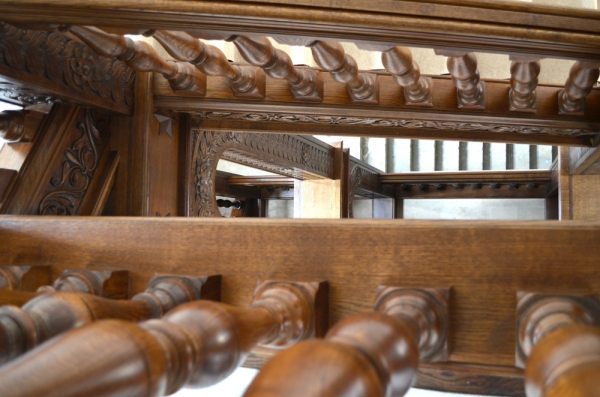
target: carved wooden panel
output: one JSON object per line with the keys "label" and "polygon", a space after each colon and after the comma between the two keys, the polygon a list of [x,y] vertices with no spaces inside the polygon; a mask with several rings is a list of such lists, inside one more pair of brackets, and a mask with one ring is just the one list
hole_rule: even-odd
{"label": "carved wooden panel", "polygon": [[9,214],[72,215],[84,215],[82,204],[90,188],[95,185],[95,176],[102,177],[98,170],[103,169],[110,156],[103,156],[110,136],[110,117],[74,106],[63,104],[55,106],[43,121],[32,149],[10,190],[0,211]]}
{"label": "carved wooden panel", "polygon": [[0,96],[10,99],[13,103],[19,102],[25,105],[53,101],[55,97],[91,104],[110,110],[128,114],[132,112],[133,100],[133,84],[135,77],[135,71],[128,67],[124,62],[99,56],[83,43],[72,39],[63,33],[21,29],[0,21],[0,77]]}
{"label": "carved wooden panel", "polygon": [[191,131],[188,158],[189,177],[187,182],[188,188],[188,195],[194,195],[189,200],[189,207],[186,211],[188,216],[217,216],[218,212],[214,196],[215,191],[216,171],[217,161],[221,158],[279,174],[299,179],[333,178],[334,166],[334,155],[332,147],[313,138],[298,136],[274,134],[261,134],[230,132],[218,132],[201,130],[193,121]]}

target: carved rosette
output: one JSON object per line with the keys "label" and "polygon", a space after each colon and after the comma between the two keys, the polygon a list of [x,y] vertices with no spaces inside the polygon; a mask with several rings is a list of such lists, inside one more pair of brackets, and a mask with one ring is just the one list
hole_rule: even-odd
{"label": "carved rosette", "polygon": [[436,121],[412,119],[402,119],[382,118],[305,115],[266,113],[234,112],[197,112],[196,115],[202,118],[213,119],[251,121],[267,121],[293,123],[328,124],[371,126],[378,127],[395,127],[415,129],[453,130],[464,131],[482,131],[498,133],[539,134],[562,136],[595,136],[596,132],[592,129],[581,129],[520,125],[515,125],[492,123],[478,123],[447,121]]}
{"label": "carved rosette", "polygon": [[[0,21],[0,64],[35,76],[44,78],[53,83],[67,86],[87,95],[92,95],[118,104],[133,105],[133,84],[136,72],[121,61],[100,56],[94,53],[90,48],[78,41],[73,40],[61,32],[46,32],[20,29]],[[32,101],[26,97],[26,102]]]}
{"label": "carved rosette", "polygon": [[77,215],[82,200],[86,193],[98,166],[103,148],[108,140],[108,128],[109,118],[104,116],[96,119],[89,110],[84,112],[84,117],[77,125],[77,129],[81,134],[64,153],[64,157],[59,169],[54,174],[46,190],[46,194],[41,201],[38,210],[39,215]]}
{"label": "carved rosette", "polygon": [[[210,217],[219,215],[215,197],[216,169],[219,159],[221,158],[279,174],[299,179],[306,179],[308,174],[333,175],[333,155],[325,149],[311,144],[291,135],[277,134],[264,134],[204,131],[193,129],[191,134],[192,144],[191,159],[190,163],[192,167],[194,200],[190,202],[191,207],[188,213],[201,217]],[[267,156],[271,161],[263,160]]]}

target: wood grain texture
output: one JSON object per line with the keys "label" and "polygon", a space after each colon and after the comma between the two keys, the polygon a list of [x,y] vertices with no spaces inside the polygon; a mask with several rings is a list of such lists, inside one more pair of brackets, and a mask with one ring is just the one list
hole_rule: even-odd
{"label": "wood grain texture", "polygon": [[600,59],[599,15],[588,10],[568,9],[517,3],[499,3],[477,0],[462,1],[454,0],[443,0],[425,3],[414,0],[335,1],[327,3],[317,0],[307,0],[291,3],[280,0],[223,2],[219,1],[201,2],[144,0],[131,4],[116,0],[107,1],[55,0],[50,3],[40,0],[2,0],[0,10],[8,21],[25,22],[75,24],[121,27],[125,26],[134,31],[138,29],[177,29],[192,32],[197,29],[244,33],[314,37],[331,40],[358,41],[380,44],[406,45],[479,51],[503,52],[564,58]]}
{"label": "wood grain texture", "polygon": [[18,266],[2,265],[0,268],[0,289],[31,292],[35,291],[41,286],[49,284],[50,280],[50,268],[47,266]]}
{"label": "wood grain texture", "polygon": [[572,175],[570,179],[571,192],[572,196],[572,219],[577,220],[600,220],[600,175]]}
{"label": "wood grain texture", "polygon": [[5,193],[8,189],[12,181],[15,177],[17,173],[17,171],[9,169],[0,168],[0,204],[3,200],[3,198]]}

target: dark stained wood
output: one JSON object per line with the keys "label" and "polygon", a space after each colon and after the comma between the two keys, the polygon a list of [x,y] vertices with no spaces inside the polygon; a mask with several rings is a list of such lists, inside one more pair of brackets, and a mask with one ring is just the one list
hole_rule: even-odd
{"label": "dark stained wood", "polygon": [[169,61],[163,60],[150,44],[140,41],[135,41],[128,37],[107,33],[93,26],[68,26],[63,28],[74,34],[96,52],[107,57],[114,57],[123,61],[138,72],[154,72],[162,74],[169,82],[174,91],[203,96],[206,91],[206,77],[188,63]]}
{"label": "dark stained wood", "polygon": [[[32,106],[53,103],[58,99],[71,102],[99,107],[110,111],[126,114],[132,114],[133,83],[135,78],[135,71],[119,60],[109,59],[97,55],[86,45],[60,32],[52,32],[47,28],[40,31],[22,29],[0,22],[0,46],[3,51],[9,51],[11,56],[0,58],[0,99],[23,106]],[[101,73],[94,72],[90,65],[101,65]]]}
{"label": "dark stained wood", "polygon": [[102,214],[115,180],[120,158],[119,154],[115,151],[111,151],[105,150],[99,171],[96,175],[96,178],[91,179],[90,194],[86,196],[86,200],[82,204],[81,215],[85,215],[98,216]]}
{"label": "dark stained wood", "polygon": [[315,70],[306,68],[296,68],[288,54],[281,50],[274,47],[266,36],[246,36],[236,35],[225,39],[233,42],[244,59],[251,64],[261,67],[265,72],[269,76],[276,79],[284,79],[289,83],[290,91],[294,98],[305,101],[316,101],[318,102],[323,100],[323,81],[319,72]]}
{"label": "dark stained wood", "polygon": [[570,153],[570,167],[572,175],[577,175],[581,174],[585,175],[594,174],[600,174],[600,150],[597,146],[596,148],[571,148]]}
{"label": "dark stained wood", "polygon": [[390,183],[396,184],[409,183],[427,183],[431,184],[438,183],[461,183],[465,184],[478,183],[486,184],[493,183],[500,183],[504,184],[513,183],[520,183],[524,184],[531,183],[545,184],[551,182],[551,172],[548,170],[527,170],[521,171],[507,170],[505,171],[460,171],[456,172],[450,171],[428,172],[418,172],[387,174],[380,174],[379,179],[383,184]]}
{"label": "dark stained wood", "polygon": [[222,76],[226,79],[235,95],[250,98],[264,98],[265,94],[265,77],[263,72],[259,69],[246,65],[231,65],[226,57],[218,48],[204,43],[184,32],[157,30],[159,31],[149,31],[144,34],[154,37],[165,49],[169,54],[180,61],[189,62],[205,74],[213,76]]}
{"label": "dark stained wood", "polygon": [[36,290],[41,286],[49,284],[50,280],[50,266],[16,266],[2,265],[0,268],[0,289],[4,289],[16,291],[21,291],[32,292]]}
{"label": "dark stained wood", "polygon": [[295,179],[279,175],[269,175],[267,176],[231,176],[228,178],[230,186],[282,186],[293,187]]}
{"label": "dark stained wood", "polygon": [[583,115],[586,105],[585,99],[597,82],[600,75],[600,63],[596,62],[576,62],[572,67],[568,78],[565,84],[565,88],[558,94],[558,103],[560,114],[568,114]]}
{"label": "dark stained wood", "polygon": [[573,219],[572,187],[572,176],[570,170],[570,152],[569,148],[559,147],[559,150],[557,158],[558,190],[559,212],[559,220],[569,220]]}
{"label": "dark stained wood", "polygon": [[9,187],[12,181],[15,177],[17,173],[17,171],[9,169],[0,168],[0,204],[3,200],[3,198],[5,193]]}
{"label": "dark stained wood", "polygon": [[[188,302],[172,310],[160,320],[151,320],[138,325],[123,321],[101,321],[72,331],[44,345],[10,365],[0,368],[0,393],[4,396],[79,396],[83,393],[90,396],[129,396],[134,397],[159,396],[173,393],[182,387],[205,387],[221,381],[237,368],[252,347],[258,344],[282,349],[306,338],[322,335],[322,318],[327,318],[326,301],[318,298],[327,284],[316,282],[293,283],[265,281],[258,284],[252,303],[244,309],[209,301]],[[25,380],[37,377],[42,367],[46,373],[51,368],[56,373],[39,382]],[[50,367],[45,362],[49,357],[60,357],[64,359],[52,360],[54,364]],[[98,387],[95,377],[103,379],[103,387]],[[90,354],[95,356],[94,360],[89,359]]]}
{"label": "dark stained wood", "polygon": [[382,62],[387,71],[391,73],[398,84],[404,88],[403,92],[405,99],[406,105],[416,105],[433,106],[431,93],[432,91],[432,79],[420,75],[420,70],[417,63],[412,59],[412,55],[409,49],[405,47],[396,46],[386,51],[382,52]]}
{"label": "dark stained wood", "polygon": [[545,397],[562,396],[583,397],[594,396],[600,388],[600,379],[598,375],[600,368],[600,328],[596,327],[577,325],[562,327],[544,337],[534,348],[528,360],[525,372],[525,388],[527,397]]}
{"label": "dark stained wood", "polygon": [[150,159],[150,144],[151,136],[158,133],[157,128],[157,122],[153,116],[153,98],[151,94],[154,74],[141,72],[137,76],[135,86],[135,111],[132,122],[130,137],[128,144],[129,153],[128,157],[127,198],[127,215],[140,216],[151,216],[150,207],[150,177],[149,173]]}
{"label": "dark stained wood", "polygon": [[0,289],[0,306],[8,305],[21,306],[37,296],[41,294],[41,292],[30,292],[14,290],[4,289]]}
{"label": "dark stained wood", "polygon": [[293,396],[324,397],[361,395],[377,397],[404,395],[413,383],[419,360],[428,361],[444,360],[447,353],[447,336],[449,320],[447,315],[448,303],[448,290],[416,289],[382,286],[378,290],[375,306],[376,313],[364,313],[350,316],[334,326],[327,334],[324,340],[303,342],[280,353],[267,362],[248,388],[243,396]]}
{"label": "dark stained wood", "polygon": [[9,111],[8,110],[0,112],[0,138],[5,140],[9,142],[18,142],[22,140],[24,136],[25,130],[25,115],[23,111]]}
{"label": "dark stained wood", "polygon": [[509,106],[512,111],[531,112],[535,112],[536,104],[536,89],[538,82],[537,77],[540,72],[540,65],[539,60],[535,59],[518,57],[511,57],[511,88],[509,92]]}
{"label": "dark stained wood", "polygon": [[529,143],[585,146],[596,145],[595,138],[600,127],[600,90],[596,89],[586,98],[587,105],[585,117],[581,118],[560,115],[558,111],[557,98],[560,86],[541,85],[536,88],[537,104],[535,113],[512,112],[509,107],[508,94],[511,84],[507,81],[485,80],[485,110],[458,109],[456,90],[448,76],[431,76],[432,83],[436,88],[433,92],[433,109],[407,105],[404,99],[403,88],[393,81],[393,77],[387,73],[377,72],[380,83],[380,101],[378,106],[356,103],[350,98],[344,85],[334,81],[328,73],[323,75],[325,96],[323,102],[306,107],[292,97],[286,82],[267,77],[267,90],[264,103],[235,97],[227,85],[220,80],[209,77],[208,89],[206,98],[188,98],[174,94],[165,80],[158,76],[155,87],[155,103],[157,107],[173,109],[186,112],[197,113],[195,119],[202,119],[207,129],[238,131],[289,133],[305,133],[309,131],[314,134],[395,137],[450,140]]}
{"label": "dark stained wood", "polygon": [[54,282],[51,286],[47,285],[41,286],[37,290],[47,293],[62,291],[85,293],[110,299],[127,299],[129,291],[129,272],[124,270],[93,271],[89,270],[65,270]]}
{"label": "dark stained wood", "polygon": [[[43,294],[29,301],[21,308],[14,306],[7,306],[0,308],[0,334],[4,336],[0,340],[0,364],[5,364],[53,337],[74,328],[85,325],[97,320],[108,319],[120,319],[130,321],[138,321],[153,318],[159,318],[172,308],[184,303],[200,299],[203,295],[202,291],[209,277],[159,277],[152,278],[146,291],[135,296],[132,301],[124,300],[118,301],[80,292],[64,292],[57,285],[58,292]],[[219,296],[220,276],[213,276],[209,286],[217,289],[207,293],[212,296]],[[21,344],[12,343],[16,340],[27,341]],[[6,326],[13,321],[18,327]]]}
{"label": "dark stained wood", "polygon": [[307,0],[291,3],[280,0],[232,2],[180,2],[144,0],[135,3],[107,2],[99,0],[85,1],[73,1],[61,0],[48,4],[40,0],[3,0],[0,9],[6,20],[25,23],[45,23],[82,24],[121,28],[126,25],[130,31],[154,29],[175,29],[193,32],[209,30],[267,35],[280,35],[314,37],[330,40],[361,41],[370,43],[442,48],[457,50],[502,52],[564,58],[600,59],[599,15],[588,10],[558,8],[526,3],[499,3],[477,0],[462,1],[452,0],[425,3],[414,0],[374,0],[370,1],[354,0],[325,3],[319,0]]}
{"label": "dark stained wood", "polygon": [[457,91],[457,104],[459,108],[476,109],[480,109],[485,108],[485,85],[480,80],[479,72],[477,68],[477,61],[475,53],[464,53],[452,51],[446,51],[436,50],[436,55],[443,55],[448,57],[447,63],[447,67]]}
{"label": "dark stained wood", "polygon": [[546,185],[542,184],[510,184],[461,184],[463,183],[453,184],[438,183],[434,184],[404,184],[395,186],[395,197],[398,199],[406,198],[441,199],[465,199],[469,198],[478,199],[488,198],[507,199],[542,199],[546,198]]}

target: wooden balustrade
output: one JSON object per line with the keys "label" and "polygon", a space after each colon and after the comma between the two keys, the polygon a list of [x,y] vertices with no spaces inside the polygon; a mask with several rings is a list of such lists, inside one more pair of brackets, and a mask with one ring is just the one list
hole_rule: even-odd
{"label": "wooden balustrade", "polygon": [[34,291],[40,287],[49,284],[50,280],[50,266],[5,266],[0,266],[0,290],[27,291]]}
{"label": "wooden balustrade", "polygon": [[114,300],[83,293],[61,291],[39,296],[26,303],[21,309],[15,306],[5,306],[0,308],[0,365],[8,362],[30,350],[47,340],[70,329],[103,319],[120,319],[130,321],[138,321],[153,318],[159,318],[169,310],[180,304],[203,298],[220,298],[220,276],[204,277],[157,276],[153,278],[145,292],[137,295],[131,300]]}
{"label": "wooden balustrade", "polygon": [[417,63],[412,59],[412,55],[409,49],[405,47],[396,46],[386,51],[382,52],[382,61],[385,69],[393,75],[395,80],[400,86],[404,87],[404,95],[406,104],[413,105],[423,105],[432,106],[432,99],[431,95],[432,87],[432,81],[430,78],[422,77]]}
{"label": "wooden balustrade", "polygon": [[517,296],[517,345],[516,356],[517,366],[523,367],[526,363],[525,376],[525,390],[527,397],[589,397],[597,395],[600,385],[600,327],[600,304],[596,297],[564,295],[546,295],[520,292]]}
{"label": "wooden balustrade", "polygon": [[474,53],[469,53],[441,50],[435,50],[436,55],[448,56],[447,67],[457,90],[457,100],[459,108],[478,109],[484,109],[485,106],[484,101],[485,85],[480,80],[479,72],[477,68],[477,59]]}
{"label": "wooden balustrade", "polygon": [[295,99],[310,101],[322,101],[323,97],[323,80],[319,77],[319,72],[311,69],[299,69],[294,66],[291,59],[288,54],[281,50],[274,47],[266,36],[244,36],[236,35],[228,38],[225,40],[233,42],[240,53],[245,60],[253,65],[260,66],[270,77],[278,79],[284,79],[289,82],[290,91]]}
{"label": "wooden balustrade", "polygon": [[181,61],[188,62],[196,66],[202,73],[213,76],[224,76],[229,83],[231,88],[236,96],[255,98],[264,98],[265,94],[265,77],[262,70],[250,66],[242,65],[231,65],[225,55],[217,48],[211,45],[206,44],[184,32],[156,30],[144,31],[144,35],[152,37],[157,40],[170,55]]}
{"label": "wooden balustrade", "polygon": [[585,110],[585,97],[589,94],[596,83],[600,75],[600,63],[596,62],[577,61],[572,67],[568,78],[565,84],[565,88],[561,90],[558,96],[558,104],[560,113],[564,114],[583,115]]}
{"label": "wooden balustrade", "polygon": [[168,80],[173,91],[191,93],[202,96],[206,94],[206,76],[188,63],[163,60],[150,44],[139,41],[135,41],[128,37],[108,33],[92,26],[67,26],[60,29],[70,31],[96,52],[104,57],[114,57],[123,61],[132,68],[141,72],[154,72],[162,74]]}
{"label": "wooden balustrade", "polygon": [[379,88],[376,75],[369,73],[359,72],[358,66],[354,58],[346,54],[341,44],[337,42],[329,41],[321,41],[317,40],[307,45],[311,48],[314,60],[320,67],[330,72],[331,76],[337,81],[342,83],[347,84],[350,97],[356,102],[379,104]]}
{"label": "wooden balustrade", "polygon": [[22,140],[24,136],[25,132],[25,112],[21,111],[9,111],[8,110],[0,112],[0,139],[3,139],[9,142],[18,142]]}
{"label": "wooden balustrade", "polygon": [[267,362],[245,393],[244,397],[265,396],[307,397],[364,396],[403,396],[414,381],[419,360],[436,361],[447,359],[448,315],[448,290],[408,289],[393,287],[380,287],[375,306],[377,312],[353,315],[336,324],[327,334],[324,340],[306,341],[290,348]]}
{"label": "wooden balustrade", "polygon": [[535,112],[536,108],[536,89],[538,82],[537,78],[540,72],[540,64],[538,59],[511,56],[511,87],[509,91],[509,107],[511,111],[531,112]]}
{"label": "wooden balustrade", "polygon": [[71,331],[47,343],[11,364],[0,369],[0,394],[4,397],[30,397],[43,395],[47,397],[103,396],[156,397],[173,393],[182,387],[205,387],[223,380],[242,363],[251,349],[258,344],[279,348],[284,348],[309,337],[322,335],[327,310],[326,283],[288,283],[267,281],[259,284],[249,308],[237,308],[216,302],[200,301],[184,304],[172,310],[160,320],[152,320],[137,324],[118,320],[101,321]]}

